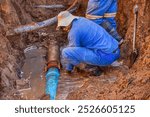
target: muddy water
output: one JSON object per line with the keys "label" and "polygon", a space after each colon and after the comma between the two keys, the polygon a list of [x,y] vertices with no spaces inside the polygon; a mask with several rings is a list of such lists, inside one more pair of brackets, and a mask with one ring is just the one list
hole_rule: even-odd
{"label": "muddy water", "polygon": [[[45,58],[46,54],[46,50],[43,48],[42,48],[35,46],[31,46],[27,48],[24,51],[26,59],[25,58],[24,64],[22,68],[22,79],[24,79],[29,80],[29,84],[28,87],[20,89],[19,90],[20,94],[21,94],[23,99],[33,99],[37,100],[42,99],[43,96],[45,96],[45,74],[44,70],[46,66],[46,60]],[[61,70],[61,74],[58,85],[57,95],[56,99],[59,100],[65,100],[70,93],[78,91],[81,87],[82,88],[87,81],[92,78],[99,78],[101,83],[113,83],[116,81],[116,77],[107,77],[104,75],[103,75],[96,77],[88,76],[88,74],[84,73],[73,72],[71,75],[66,74],[63,70]],[[49,99],[49,97],[47,97],[43,99]]]}
{"label": "muddy water", "polygon": [[71,94],[73,92],[77,92],[77,91],[82,89],[85,85],[92,80],[95,80],[101,84],[114,84],[112,83],[116,82],[117,78],[115,75],[111,76],[106,75],[102,74],[101,76],[90,76],[85,72],[80,73],[78,72],[79,73],[76,72],[70,75],[66,74],[63,72],[62,71],[58,87],[57,99],[59,100],[63,100],[68,99],[69,94]]}
{"label": "muddy water", "polygon": [[101,76],[90,76],[85,72],[75,72],[70,75],[67,74],[62,71],[61,74],[61,75],[58,86],[57,99],[58,100],[63,100],[67,99],[69,94],[73,92],[75,92],[79,90],[86,85],[86,83],[92,80],[96,80],[101,84],[112,84],[116,82],[117,81],[117,77],[114,75],[111,76],[102,74]]}
{"label": "muddy water", "polygon": [[[29,86],[25,88],[23,88],[19,90],[22,95],[22,98],[25,99],[41,99],[45,94],[45,74],[44,69],[46,66],[46,62],[45,55],[46,57],[46,52],[43,48],[39,48],[35,46],[31,46],[27,48],[24,51],[26,59],[25,58],[24,64],[22,70],[22,79],[28,79],[29,81]],[[81,87],[84,83],[85,79],[78,77],[78,79],[76,74],[69,76],[66,74],[62,72],[61,75],[58,87],[58,93],[57,99],[66,99],[67,95],[72,91],[76,90]],[[45,99],[50,99],[48,98],[47,98]]]}
{"label": "muddy water", "polygon": [[25,58],[24,64],[22,70],[22,79],[28,79],[29,81],[29,87],[25,89],[21,89],[21,93],[23,94],[23,98],[28,99],[39,99],[45,92],[45,85],[44,70],[46,62],[45,58],[46,52],[43,48],[39,48],[35,46],[31,46],[27,48],[24,51],[26,59]]}
{"label": "muddy water", "polygon": [[70,75],[66,74],[63,72],[61,72],[61,75],[58,86],[58,90],[57,97],[55,97],[59,100],[65,100],[67,98],[68,94],[81,88],[85,83],[88,79],[88,77],[81,77],[83,76],[77,73],[74,73]]}

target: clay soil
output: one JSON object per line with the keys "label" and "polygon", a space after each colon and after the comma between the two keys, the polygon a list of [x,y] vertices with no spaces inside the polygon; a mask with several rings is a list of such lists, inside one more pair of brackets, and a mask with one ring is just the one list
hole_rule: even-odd
{"label": "clay soil", "polygon": [[[96,99],[100,100],[107,99],[134,99],[139,100],[143,99],[146,100],[150,99],[150,0],[118,0],[118,13],[116,18],[118,26],[118,31],[125,41],[121,47],[121,56],[119,60],[124,64],[120,67],[109,67],[101,68],[104,72],[101,76],[97,77],[93,77],[83,76],[87,78],[86,79],[81,87],[77,90],[72,91],[67,95],[66,99],[75,100]],[[59,42],[61,46],[67,43],[67,34],[55,30],[56,24],[42,29],[31,32],[19,34],[14,36],[6,36],[7,31],[16,27],[20,25],[24,25],[33,22],[37,22],[42,21],[55,16],[61,11],[66,9],[72,2],[74,0],[1,0],[0,3],[0,99],[21,99],[20,97],[13,95],[16,91],[16,80],[20,79],[20,70],[23,65],[23,63],[25,56],[23,52],[26,47],[30,45],[35,44],[40,45],[46,48],[48,47],[48,44],[51,39],[55,39]],[[137,31],[137,37],[136,46],[139,52],[139,55],[132,68],[127,67],[129,66],[130,55],[132,51],[132,47],[133,29],[134,19],[133,8],[135,4],[138,4],[139,8],[138,22]],[[40,5],[42,4],[63,4],[66,8],[62,9],[54,9],[34,8],[35,5]],[[79,9],[74,13],[75,15],[84,16],[88,0],[83,0],[83,2]],[[109,78],[114,76],[116,80],[112,82],[105,80],[102,82],[103,78]],[[45,32],[49,35],[41,38],[39,34],[42,32]]]}

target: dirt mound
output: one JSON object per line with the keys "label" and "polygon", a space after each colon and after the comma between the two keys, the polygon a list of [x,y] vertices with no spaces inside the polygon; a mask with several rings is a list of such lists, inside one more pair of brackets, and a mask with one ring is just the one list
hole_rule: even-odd
{"label": "dirt mound", "polygon": [[[118,29],[119,33],[124,37],[125,41],[121,48],[121,59],[124,65],[123,67],[115,68],[110,67],[104,68],[104,76],[89,78],[79,90],[71,92],[66,99],[150,99],[150,40],[150,4],[150,0],[129,0],[131,1],[120,0],[118,4],[119,6],[117,17]],[[16,90],[15,85],[15,81],[20,78],[20,69],[22,66],[24,58],[23,50],[29,45],[40,43],[42,45],[46,47],[50,39],[54,38],[60,41],[60,45],[63,45],[63,43],[66,43],[66,39],[67,35],[62,32],[56,32],[55,29],[56,25],[51,26],[32,32],[28,33],[24,33],[20,35],[6,37],[6,31],[15,27],[29,23],[42,21],[55,16],[61,11],[64,10],[72,3],[73,0],[10,0],[1,0],[0,3],[0,66],[0,90],[1,88],[0,97],[2,99],[17,99],[19,98],[13,95]],[[129,61],[129,59],[132,49],[133,28],[134,20],[133,8],[135,4],[138,4],[139,8],[138,24],[137,33],[137,47],[139,51],[139,55],[136,62],[131,69],[127,68]],[[36,5],[40,5],[43,4],[63,4],[66,8],[60,9],[55,9],[35,8]],[[83,0],[83,3],[79,9],[75,14],[77,15],[84,16],[85,11],[88,0]],[[48,37],[40,37],[39,32],[45,32],[49,34]],[[115,82],[111,82],[110,78],[115,77]],[[105,78],[108,80],[103,80]]]}

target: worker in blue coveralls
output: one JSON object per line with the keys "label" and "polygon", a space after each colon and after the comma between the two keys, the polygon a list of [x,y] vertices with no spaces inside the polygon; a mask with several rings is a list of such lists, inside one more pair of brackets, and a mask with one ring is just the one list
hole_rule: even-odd
{"label": "worker in blue coveralls", "polygon": [[[86,12],[86,18],[87,18],[102,26],[105,30],[119,42],[119,44],[122,44],[123,40],[121,36],[120,36],[116,30],[117,27],[115,18],[117,11],[117,1],[119,0],[89,0],[88,3],[87,9]],[[69,10],[75,7],[78,7],[82,2],[82,0],[75,0],[74,3],[66,10]]]}
{"label": "worker in blue coveralls", "polygon": [[90,65],[99,66],[107,66],[111,64],[120,57],[120,51],[119,49],[117,40],[116,40],[110,35],[109,35],[107,31],[97,24],[87,19],[82,17],[78,17],[71,14],[67,11],[63,11],[58,14],[58,21],[57,30],[61,29],[67,32],[68,32],[68,37],[69,43],[67,47],[62,50],[62,58],[66,61],[65,65],[65,69],[69,72],[71,72],[75,66],[81,63],[85,63]]}

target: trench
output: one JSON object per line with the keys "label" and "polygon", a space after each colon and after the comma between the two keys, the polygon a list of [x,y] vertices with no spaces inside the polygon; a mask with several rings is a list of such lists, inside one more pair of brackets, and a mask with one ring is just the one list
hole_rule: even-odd
{"label": "trench", "polygon": [[[47,67],[46,62],[46,58],[47,50],[44,48],[33,45],[28,47],[24,50],[25,58],[23,65],[21,69],[20,75],[20,79],[16,81],[17,85],[17,92],[13,95],[20,95],[21,97],[21,99],[26,99],[26,100],[30,99],[34,99],[38,100],[43,99],[50,99],[47,97],[45,97],[46,80],[45,77],[46,72],[45,69]],[[84,72],[75,72],[70,75],[66,74],[63,70],[60,71],[60,75],[57,91],[57,95],[56,99],[59,100],[64,100],[68,98],[69,93],[73,92],[81,88],[88,80],[94,78],[91,76],[87,75],[86,76]],[[99,82],[109,84],[116,82],[117,77],[115,76],[109,76],[103,75],[99,77]]]}
{"label": "trench", "polygon": [[[119,5],[117,17],[118,31],[125,40],[125,42],[121,48],[121,57],[119,61],[121,65],[114,67],[110,66],[101,68],[103,72],[101,76],[91,76],[83,72],[76,71],[70,75],[66,74],[62,68],[60,72],[61,74],[59,80],[56,99],[58,100],[73,99],[115,99],[149,99],[150,97],[148,93],[150,84],[149,81],[149,52],[148,54],[149,48],[149,30],[150,24],[148,23],[149,19],[149,15],[146,13],[149,13],[150,3],[149,1],[129,1],[126,6],[125,3],[126,1],[119,0],[118,5]],[[15,36],[5,37],[5,28],[1,30],[2,34],[1,38],[6,40],[6,47],[1,51],[6,53],[6,57],[4,53],[1,55],[2,59],[1,61],[2,65],[0,65],[1,70],[0,74],[2,78],[0,79],[1,83],[0,88],[1,90],[0,95],[1,99],[36,99],[34,100],[50,99],[47,97],[45,97],[45,87],[46,81],[45,76],[46,72],[48,51],[49,42],[53,40],[58,40],[60,48],[66,44],[67,34],[55,30],[56,25],[52,25],[45,28]],[[3,21],[1,24],[4,28],[6,24],[11,27],[15,25],[17,26],[21,24],[27,24],[33,21],[38,22],[45,20],[51,17],[53,17],[70,5],[72,1],[62,0],[54,1],[56,0],[45,0],[39,1],[29,0],[25,1],[21,0],[10,0],[11,8],[13,5],[13,12],[15,15],[15,17],[11,19],[7,18],[3,13],[0,16],[0,20]],[[128,67],[129,57],[132,50],[131,47],[132,47],[133,21],[134,16],[133,13],[133,6],[137,3],[141,7],[138,30],[137,39],[137,47],[139,48],[140,54],[136,63],[131,70]],[[34,4],[63,4],[65,8],[57,9],[53,9],[33,8]],[[87,0],[85,0],[79,10],[73,13],[77,15],[83,16],[87,4]],[[142,20],[144,14],[145,19]],[[147,30],[143,31],[146,27]],[[139,41],[142,40],[142,43]],[[138,67],[141,66],[141,69]]]}

